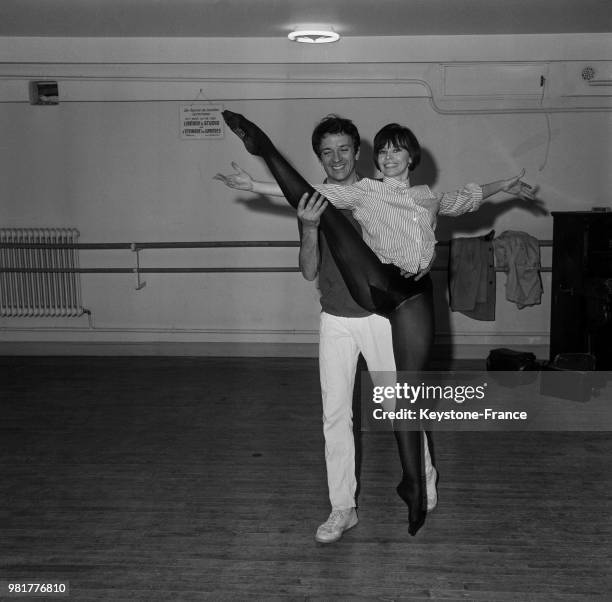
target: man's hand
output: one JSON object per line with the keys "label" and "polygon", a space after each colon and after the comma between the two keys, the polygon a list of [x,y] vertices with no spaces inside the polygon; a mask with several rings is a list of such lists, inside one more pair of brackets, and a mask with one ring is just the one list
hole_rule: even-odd
{"label": "man's hand", "polygon": [[236,163],[232,161],[232,166],[236,173],[225,175],[218,173],[212,178],[222,182],[227,186],[231,188],[246,191],[253,191],[253,178]]}
{"label": "man's hand", "polygon": [[309,198],[307,192],[302,196],[298,204],[297,211],[297,216],[305,228],[317,228],[320,222],[320,218],[328,205],[328,201],[317,192],[314,192]]}

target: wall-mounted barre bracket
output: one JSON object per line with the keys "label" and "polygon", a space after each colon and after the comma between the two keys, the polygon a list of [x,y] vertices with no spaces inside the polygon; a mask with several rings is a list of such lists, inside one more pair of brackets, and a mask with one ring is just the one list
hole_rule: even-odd
{"label": "wall-mounted barre bracket", "polygon": [[133,253],[135,253],[135,266],[133,269],[133,271],[136,276],[136,283],[135,290],[139,290],[143,289],[146,285],[146,281],[141,280],[140,273],[140,268],[139,255],[140,249],[135,243],[131,243],[130,248]]}

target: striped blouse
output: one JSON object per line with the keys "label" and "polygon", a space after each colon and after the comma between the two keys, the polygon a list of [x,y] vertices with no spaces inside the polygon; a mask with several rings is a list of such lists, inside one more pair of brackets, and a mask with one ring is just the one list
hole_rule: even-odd
{"label": "striped blouse", "polygon": [[426,186],[410,187],[409,182],[402,182],[393,178],[385,178],[381,181],[365,178],[351,185],[323,184],[313,186],[337,208],[352,210],[353,215],[362,227],[364,240],[383,263],[391,263],[411,273],[427,267],[432,259],[436,242],[434,231],[438,214],[454,216],[477,210],[482,202],[482,188],[477,184],[470,183],[460,190],[436,195]]}

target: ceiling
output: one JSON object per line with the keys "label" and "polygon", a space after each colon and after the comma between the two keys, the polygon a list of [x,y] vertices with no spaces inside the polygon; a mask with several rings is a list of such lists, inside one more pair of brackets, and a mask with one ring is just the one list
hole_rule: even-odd
{"label": "ceiling", "polygon": [[304,24],[331,24],[342,36],[387,36],[599,33],[612,31],[612,12],[610,0],[0,0],[0,36],[107,37],[284,37],[294,26]]}

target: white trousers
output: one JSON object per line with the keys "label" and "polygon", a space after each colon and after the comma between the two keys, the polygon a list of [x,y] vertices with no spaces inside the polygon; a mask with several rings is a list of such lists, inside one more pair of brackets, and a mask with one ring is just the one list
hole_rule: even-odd
{"label": "white trousers", "polygon": [[[340,317],[322,312],[320,318],[319,360],[323,410],[323,425],[329,497],[333,509],[344,509],[355,507],[356,478],[355,471],[355,448],[353,431],[352,399],[358,355],[362,354],[371,372],[396,372],[392,343],[390,320],[375,314],[358,318]],[[424,436],[424,460],[426,475],[435,478],[426,436]]]}

